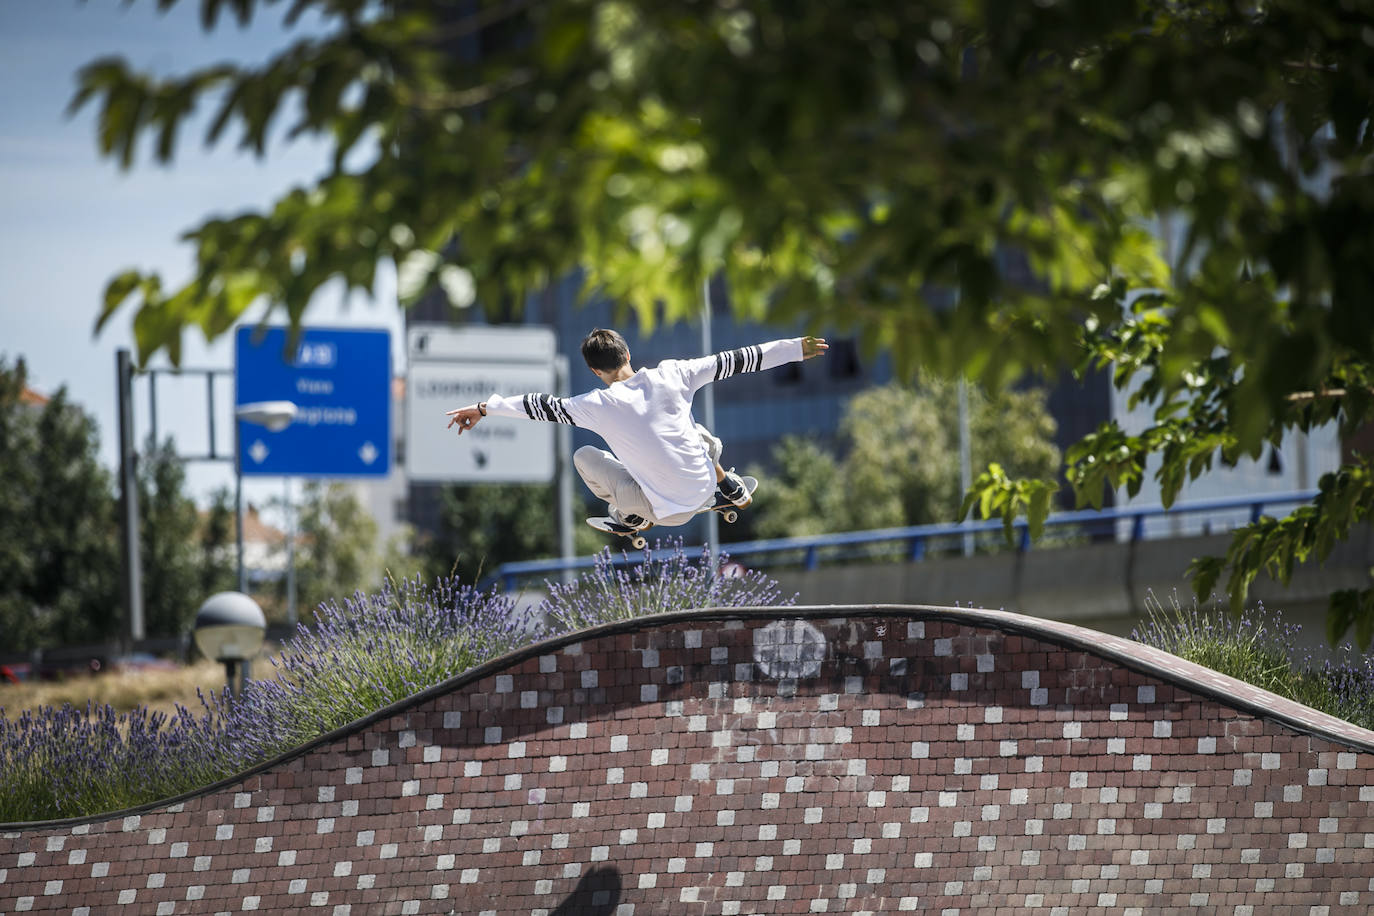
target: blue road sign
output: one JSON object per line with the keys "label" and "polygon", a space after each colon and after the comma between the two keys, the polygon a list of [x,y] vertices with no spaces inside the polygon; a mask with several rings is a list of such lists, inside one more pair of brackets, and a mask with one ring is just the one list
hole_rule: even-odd
{"label": "blue road sign", "polygon": [[389,331],[383,330],[304,328],[291,352],[287,353],[287,329],[241,326],[236,334],[235,397],[239,463],[243,475],[329,477],[386,477],[390,469],[392,367]]}

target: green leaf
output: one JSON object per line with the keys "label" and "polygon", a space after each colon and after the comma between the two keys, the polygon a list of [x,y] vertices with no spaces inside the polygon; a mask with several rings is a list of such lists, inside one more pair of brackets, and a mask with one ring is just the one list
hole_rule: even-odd
{"label": "green leaf", "polygon": [[1356,642],[1362,652],[1367,652],[1374,637],[1374,590],[1368,589],[1360,593],[1358,603],[1358,615],[1355,622]]}
{"label": "green leaf", "polygon": [[[1327,639],[1329,644],[1334,645],[1339,643],[1347,631],[1360,616],[1360,595],[1357,590],[1345,589],[1334,592],[1330,595],[1327,619]],[[1367,648],[1367,644],[1361,648]]]}
{"label": "green leaf", "polygon": [[1221,557],[1197,557],[1191,561],[1186,573],[1192,581],[1194,593],[1199,601],[1206,601],[1212,594],[1225,566],[1225,559]]}
{"label": "green leaf", "polygon": [[1052,486],[1043,481],[1034,481],[1035,486],[1030,495],[1029,502],[1028,517],[1029,535],[1032,540],[1038,540],[1043,532],[1044,523],[1049,514],[1050,500],[1053,490]]}
{"label": "green leaf", "polygon": [[103,301],[103,306],[96,322],[94,331],[98,334],[113,314],[123,303],[143,282],[143,276],[138,270],[127,270],[117,275],[107,283]]}

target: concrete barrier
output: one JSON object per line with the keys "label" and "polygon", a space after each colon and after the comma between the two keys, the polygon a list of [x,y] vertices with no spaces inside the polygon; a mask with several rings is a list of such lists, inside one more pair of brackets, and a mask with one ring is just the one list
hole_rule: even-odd
{"label": "concrete barrier", "polygon": [[[1191,585],[1185,571],[1196,556],[1224,555],[1230,541],[1229,534],[1127,542],[1094,543],[1050,549],[980,555],[930,558],[915,562],[855,563],[811,570],[770,570],[786,594],[798,593],[805,602],[819,604],[848,604],[904,602],[1014,609],[1032,616],[1083,623],[1119,635],[1127,635],[1144,613],[1146,596],[1151,592],[1165,598],[1176,591],[1185,602],[1191,602]],[[1282,610],[1303,624],[1313,647],[1323,643],[1326,597],[1336,589],[1368,587],[1374,559],[1374,529],[1362,524],[1324,562],[1301,565],[1287,588],[1261,575],[1251,587],[1251,598]]]}
{"label": "concrete barrier", "polygon": [[932,607],[850,606],[685,612],[602,627],[515,653],[331,735],[287,757],[193,795],[115,815],[33,825],[0,825],[0,912],[139,913],[526,914],[958,913],[1367,912],[1374,903],[1374,735],[1148,648],[1074,626],[999,612]]}

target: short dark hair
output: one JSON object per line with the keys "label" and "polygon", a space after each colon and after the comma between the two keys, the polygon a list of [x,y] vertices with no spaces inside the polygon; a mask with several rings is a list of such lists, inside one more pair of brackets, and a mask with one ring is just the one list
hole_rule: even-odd
{"label": "short dark hair", "polygon": [[622,336],[614,330],[597,328],[588,333],[581,344],[581,351],[587,366],[591,369],[606,372],[613,372],[629,362],[630,356],[628,345]]}

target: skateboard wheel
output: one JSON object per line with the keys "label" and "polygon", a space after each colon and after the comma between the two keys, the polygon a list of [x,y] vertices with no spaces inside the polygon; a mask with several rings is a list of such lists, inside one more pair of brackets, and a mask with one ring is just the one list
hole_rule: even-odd
{"label": "skateboard wheel", "polygon": [[733,510],[728,510],[722,513],[725,521],[732,524],[738,519],[738,513]]}

